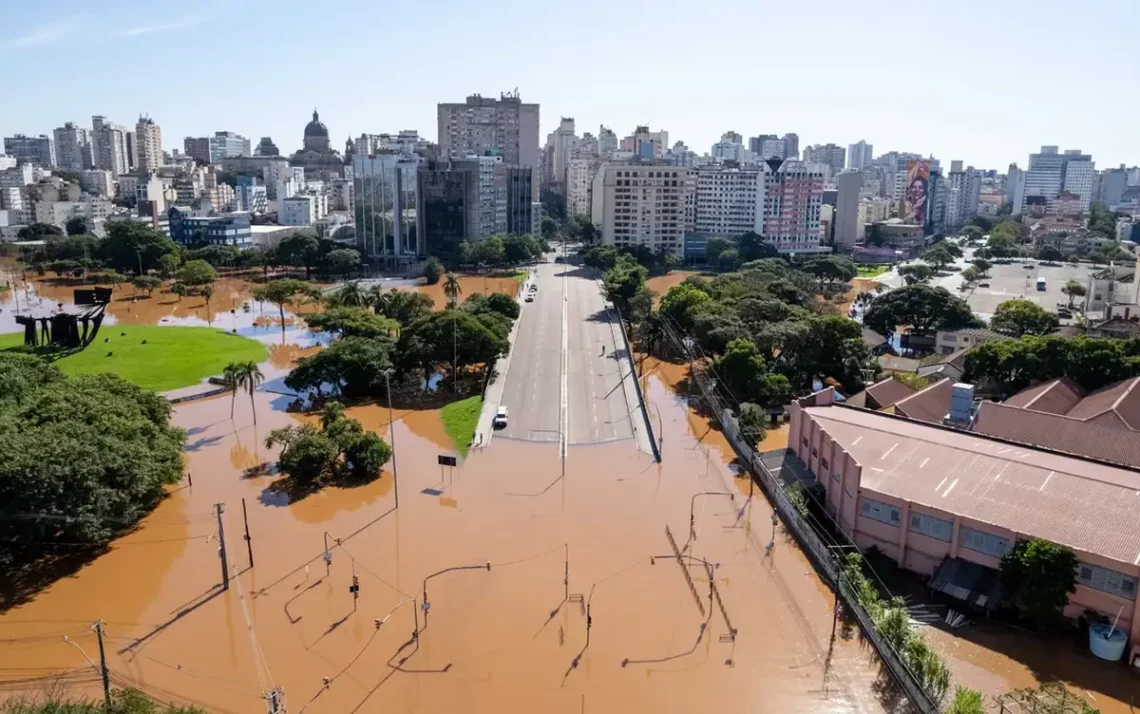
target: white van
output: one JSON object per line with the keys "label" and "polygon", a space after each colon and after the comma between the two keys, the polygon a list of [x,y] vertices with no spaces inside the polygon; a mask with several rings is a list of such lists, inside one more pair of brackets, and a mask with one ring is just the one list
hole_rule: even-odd
{"label": "white van", "polygon": [[507,427],[508,419],[508,409],[504,406],[500,406],[493,420],[493,428],[499,429]]}

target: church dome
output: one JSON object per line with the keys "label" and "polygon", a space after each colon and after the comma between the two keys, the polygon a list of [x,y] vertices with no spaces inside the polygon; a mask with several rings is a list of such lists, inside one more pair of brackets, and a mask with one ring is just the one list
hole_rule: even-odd
{"label": "church dome", "polygon": [[314,109],[312,121],[305,126],[304,137],[318,137],[327,138],[329,135],[327,128],[319,119],[318,112]]}

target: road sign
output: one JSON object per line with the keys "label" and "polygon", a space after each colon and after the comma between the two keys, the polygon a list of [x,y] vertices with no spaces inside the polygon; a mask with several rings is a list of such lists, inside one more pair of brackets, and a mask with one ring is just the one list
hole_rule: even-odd
{"label": "road sign", "polygon": [[438,464],[442,466],[446,466],[455,467],[457,464],[457,458],[454,456],[440,454],[438,457]]}

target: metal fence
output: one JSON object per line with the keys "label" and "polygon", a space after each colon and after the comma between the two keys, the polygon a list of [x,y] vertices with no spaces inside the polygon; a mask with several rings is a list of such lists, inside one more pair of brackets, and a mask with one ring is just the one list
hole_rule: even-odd
{"label": "metal fence", "polygon": [[[938,714],[940,708],[890,646],[879,636],[870,617],[833,561],[833,553],[788,498],[779,480],[770,470],[754,447],[741,438],[735,419],[731,417],[707,376],[698,368],[689,375],[714,414],[726,438],[768,497],[788,531],[811,560],[817,571],[842,601],[847,612],[854,616],[864,636],[876,651],[893,679],[900,687],[916,710],[925,714]],[[672,341],[682,353],[688,354],[688,347],[671,334]]]}

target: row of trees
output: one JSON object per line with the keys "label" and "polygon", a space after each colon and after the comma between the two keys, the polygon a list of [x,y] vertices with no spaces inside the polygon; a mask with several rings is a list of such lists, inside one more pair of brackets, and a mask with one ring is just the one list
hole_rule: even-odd
{"label": "row of trees", "polygon": [[297,492],[309,491],[327,482],[350,483],[363,483],[379,477],[385,464],[391,459],[392,450],[389,444],[374,432],[364,430],[358,421],[345,416],[343,404],[336,402],[327,402],[322,409],[319,425],[306,424],[282,427],[271,431],[264,440],[267,448],[282,447],[278,457],[278,465],[281,471],[289,475],[291,489]]}
{"label": "row of trees", "polygon": [[1034,383],[1067,376],[1089,391],[1140,373],[1140,339],[1121,340],[1111,338],[1043,336],[1028,334],[1018,339],[998,340],[983,343],[966,354],[964,381],[985,382],[999,392],[1012,394]]}
{"label": "row of trees", "polygon": [[[305,318],[310,327],[335,336],[325,349],[301,360],[285,379],[287,387],[324,398],[326,389],[338,400],[359,400],[384,395],[386,374],[398,389],[426,389],[434,376],[446,368],[457,391],[463,375],[474,365],[490,365],[509,349],[509,332],[521,309],[513,297],[502,293],[472,295],[460,304],[460,282],[449,274],[444,284],[449,309],[436,312],[431,297],[419,293],[395,290],[384,291],[378,287],[365,291],[355,281],[324,297],[328,309]],[[281,306],[302,295],[312,295],[312,287],[300,280],[278,280],[261,287],[254,297],[263,296]]]}

